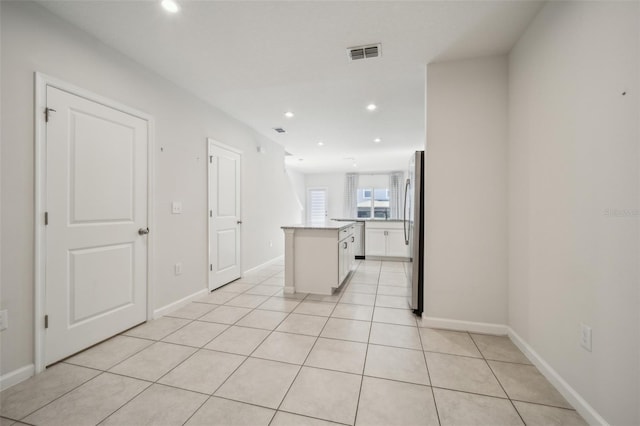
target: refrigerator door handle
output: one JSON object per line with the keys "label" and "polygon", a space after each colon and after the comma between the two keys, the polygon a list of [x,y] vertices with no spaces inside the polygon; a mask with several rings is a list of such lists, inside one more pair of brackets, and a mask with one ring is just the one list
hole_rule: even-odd
{"label": "refrigerator door handle", "polygon": [[407,200],[410,181],[409,177],[406,179],[405,188],[404,200],[403,213],[403,229],[404,233],[405,245],[409,245],[408,231],[407,226]]}

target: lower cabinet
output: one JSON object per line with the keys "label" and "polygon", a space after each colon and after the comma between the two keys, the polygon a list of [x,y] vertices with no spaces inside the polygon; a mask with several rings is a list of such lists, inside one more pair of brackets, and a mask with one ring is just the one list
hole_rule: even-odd
{"label": "lower cabinet", "polygon": [[409,250],[408,246],[405,242],[405,238],[403,226],[403,222],[373,221],[367,221],[365,227],[365,256],[370,257],[384,257],[409,258]]}
{"label": "lower cabinet", "polygon": [[369,229],[368,223],[365,227],[365,256],[386,256],[387,251],[386,248],[387,230],[381,229]]}
{"label": "lower cabinet", "polygon": [[355,265],[354,244],[355,244],[354,225],[341,226],[339,224],[325,227],[299,226],[283,227],[285,235],[285,293],[308,293],[322,295],[331,295],[335,289],[341,286]]}
{"label": "lower cabinet", "polygon": [[386,256],[395,257],[409,257],[408,246],[405,242],[404,230],[392,229],[387,229],[386,248]]}
{"label": "lower cabinet", "polygon": [[352,232],[349,236],[339,241],[338,246],[338,267],[339,275],[338,282],[342,283],[349,273],[355,266],[355,256],[354,252],[355,246],[355,237]]}

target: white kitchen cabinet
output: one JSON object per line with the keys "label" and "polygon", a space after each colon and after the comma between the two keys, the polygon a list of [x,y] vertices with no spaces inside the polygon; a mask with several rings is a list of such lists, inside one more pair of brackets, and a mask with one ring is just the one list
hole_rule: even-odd
{"label": "white kitchen cabinet", "polygon": [[386,256],[386,238],[387,238],[385,229],[370,229],[368,223],[365,227],[365,256]]}
{"label": "white kitchen cabinet", "polygon": [[408,257],[408,245],[405,243],[404,230],[392,229],[387,229],[386,248],[386,256],[395,257]]}
{"label": "white kitchen cabinet", "polygon": [[355,253],[354,255],[355,241],[354,229],[353,227],[349,229],[348,235],[338,242],[339,259],[339,282],[342,283],[348,275],[350,271],[354,269],[355,263]]}
{"label": "white kitchen cabinet", "polygon": [[401,221],[367,221],[365,227],[365,255],[367,258],[374,257],[382,257],[405,258],[409,258],[409,249],[405,242],[403,224]]}
{"label": "white kitchen cabinet", "polygon": [[311,222],[307,224],[283,226],[285,237],[285,293],[307,293],[323,295],[329,295],[344,282],[355,265],[354,248],[354,236],[355,222],[347,222],[327,221],[320,223]]}

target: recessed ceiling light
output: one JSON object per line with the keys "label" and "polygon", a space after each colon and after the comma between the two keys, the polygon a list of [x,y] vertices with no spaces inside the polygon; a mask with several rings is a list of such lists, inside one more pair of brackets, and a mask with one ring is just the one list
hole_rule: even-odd
{"label": "recessed ceiling light", "polygon": [[180,9],[179,5],[177,4],[175,0],[162,0],[161,4],[163,8],[167,11],[171,13],[177,13]]}
{"label": "recessed ceiling light", "polygon": [[380,143],[381,141],[381,139],[379,138],[375,138],[374,141],[376,143]]}
{"label": "recessed ceiling light", "polygon": [[376,110],[377,108],[378,107],[374,104],[370,104],[366,106],[367,110],[372,111]]}
{"label": "recessed ceiling light", "polygon": [[319,146],[324,146],[324,143],[321,141],[320,141],[316,144]]}
{"label": "recessed ceiling light", "polygon": [[288,111],[284,113],[285,117],[290,118],[294,117],[294,113],[290,111]]}

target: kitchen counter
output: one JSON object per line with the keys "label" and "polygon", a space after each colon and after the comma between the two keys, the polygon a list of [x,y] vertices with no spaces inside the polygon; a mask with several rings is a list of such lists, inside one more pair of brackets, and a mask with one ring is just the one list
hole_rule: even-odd
{"label": "kitchen counter", "polygon": [[308,293],[322,295],[330,295],[346,281],[355,265],[354,246],[355,241],[354,232],[356,225],[355,221],[331,221],[326,221],[282,226],[285,236],[285,293]]}
{"label": "kitchen counter", "polygon": [[281,229],[307,229],[330,230],[340,230],[348,227],[353,225],[356,222],[352,220],[325,220],[327,221],[309,222],[304,223],[282,226]]}
{"label": "kitchen counter", "polygon": [[370,218],[359,218],[353,219],[339,218],[335,218],[331,220],[334,221],[343,221],[364,222],[403,222],[403,219],[392,219]]}

